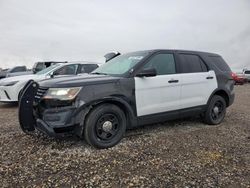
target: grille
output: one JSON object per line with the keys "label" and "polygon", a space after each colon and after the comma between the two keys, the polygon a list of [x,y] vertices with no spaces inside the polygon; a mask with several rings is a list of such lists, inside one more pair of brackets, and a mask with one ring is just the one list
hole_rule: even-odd
{"label": "grille", "polygon": [[46,92],[47,92],[48,88],[43,87],[39,87],[37,90],[36,94],[35,95],[35,102],[39,102]]}

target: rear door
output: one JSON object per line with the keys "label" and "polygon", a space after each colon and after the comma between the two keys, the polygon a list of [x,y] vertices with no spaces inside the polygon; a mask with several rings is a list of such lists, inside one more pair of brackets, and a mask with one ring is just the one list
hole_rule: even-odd
{"label": "rear door", "polygon": [[181,75],[177,74],[175,61],[174,54],[170,53],[165,53],[161,52],[153,56],[141,69],[155,68],[157,72],[157,75],[153,77],[135,77],[135,89],[136,101],[137,115],[140,116],[150,115],[165,112],[176,110],[180,108],[180,76]]}
{"label": "rear door", "polygon": [[200,56],[199,56],[195,54],[191,54],[179,53],[178,55],[180,63],[180,69],[181,73],[180,78],[182,84],[181,87],[181,96],[180,105],[181,109],[204,105],[206,104],[210,96],[214,90],[218,87],[217,84],[216,76],[214,71],[209,71],[207,66]]}

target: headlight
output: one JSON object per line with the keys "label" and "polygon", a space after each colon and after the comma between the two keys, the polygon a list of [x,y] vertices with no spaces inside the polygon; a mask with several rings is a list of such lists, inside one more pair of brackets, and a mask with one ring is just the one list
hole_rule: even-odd
{"label": "headlight", "polygon": [[2,82],[1,81],[0,86],[11,86],[15,85],[18,81],[13,81],[11,82]]}
{"label": "headlight", "polygon": [[81,89],[81,87],[75,87],[73,88],[50,88],[47,92],[45,96],[44,95],[43,99],[50,99],[67,100],[71,100],[75,98],[80,91]]}

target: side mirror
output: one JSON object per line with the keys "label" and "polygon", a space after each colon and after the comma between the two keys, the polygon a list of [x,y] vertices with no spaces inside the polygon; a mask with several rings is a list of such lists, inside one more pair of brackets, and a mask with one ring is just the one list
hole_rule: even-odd
{"label": "side mirror", "polygon": [[108,54],[104,55],[105,59],[105,62],[107,62],[112,59],[122,54],[118,52],[112,52],[110,53],[106,53]]}
{"label": "side mirror", "polygon": [[157,72],[155,68],[151,68],[147,69],[144,69],[140,71],[140,72],[135,75],[138,77],[152,77],[157,75]]}

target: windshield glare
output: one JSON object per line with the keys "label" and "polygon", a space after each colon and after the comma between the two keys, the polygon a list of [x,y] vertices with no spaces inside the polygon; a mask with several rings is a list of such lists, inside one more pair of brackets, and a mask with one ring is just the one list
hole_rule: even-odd
{"label": "windshield glare", "polygon": [[112,59],[98,68],[94,71],[91,73],[96,74],[94,73],[99,74],[118,75],[121,75],[127,72],[131,69],[147,55],[148,55],[148,52],[132,52],[134,53],[130,53],[122,55],[121,55]]}
{"label": "windshield glare", "polygon": [[56,67],[60,65],[61,64],[54,64],[56,65],[52,65],[47,68],[40,71],[35,74],[37,75],[42,75],[47,73],[54,69]]}

